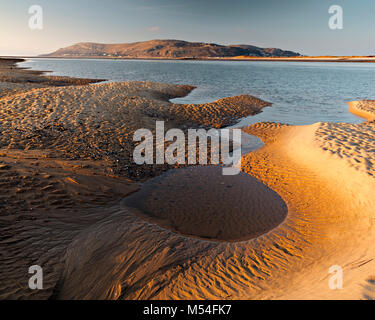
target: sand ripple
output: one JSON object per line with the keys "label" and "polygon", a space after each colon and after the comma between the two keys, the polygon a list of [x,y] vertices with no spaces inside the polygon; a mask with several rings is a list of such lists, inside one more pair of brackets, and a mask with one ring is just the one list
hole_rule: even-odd
{"label": "sand ripple", "polygon": [[366,119],[370,121],[375,120],[375,100],[361,100],[357,101],[353,101],[348,103],[349,105],[349,111],[356,115]]}
{"label": "sand ripple", "polygon": [[[301,127],[288,127],[272,124],[255,125],[256,131],[272,129],[273,137],[265,147],[244,157],[242,169],[277,192],[288,205],[288,215],[283,223],[268,233],[251,240],[231,243],[225,242],[216,243],[182,236],[138,218],[136,213],[132,213],[126,209],[113,215],[108,223],[99,223],[78,237],[68,250],[64,276],[59,298],[153,299],[314,299],[373,298],[373,277],[375,250],[373,243],[375,237],[373,209],[375,205],[373,195],[375,184],[372,178],[321,148],[318,143],[316,133],[320,125]],[[328,285],[329,269],[333,264],[341,266],[344,273],[344,290],[331,290]],[[95,261],[96,269],[86,268]],[[91,248],[88,252],[82,248]]]}
{"label": "sand ripple", "polygon": [[[122,134],[130,134],[140,125],[153,125],[156,116],[176,114],[177,121],[183,121],[183,112],[170,112],[176,108],[165,100],[176,94],[176,87],[169,85],[142,83],[121,83],[69,88],[36,89],[0,99],[2,161],[0,165],[0,186],[3,190],[0,220],[0,298],[115,299],[197,299],[366,298],[374,298],[375,240],[374,197],[374,122],[369,122],[361,125],[325,124],[297,127],[266,123],[252,126],[245,131],[261,136],[266,145],[242,158],[241,184],[235,185],[235,179],[211,188],[203,183],[212,176],[192,175],[186,188],[187,194],[196,194],[195,186],[203,188],[198,201],[189,204],[178,185],[180,172],[170,176],[176,187],[173,194],[184,206],[180,217],[169,194],[163,194],[169,178],[162,178],[160,191],[144,193],[153,210],[148,213],[165,219],[171,224],[166,229],[160,221],[146,219],[130,208],[118,205],[119,198],[136,189],[132,184],[98,171],[96,165],[102,170],[124,155],[118,147],[128,148],[128,140]],[[32,264],[42,264],[45,274],[45,290],[32,291],[27,288],[28,275],[27,268]],[[328,269],[333,265],[340,265],[344,272],[344,290],[330,290]],[[230,112],[215,116],[221,105],[214,104],[206,110],[219,125],[232,117]],[[80,156],[90,163],[91,171],[78,162],[75,169],[72,160],[79,161]],[[170,201],[166,213],[160,209],[162,201]],[[225,208],[225,203],[235,207],[235,201],[240,207],[238,211]],[[91,203],[95,206],[75,205],[74,200]],[[276,202],[286,206],[285,210],[275,211]],[[210,205],[204,211],[211,212],[211,216],[204,216],[203,205]],[[270,215],[258,215],[260,209],[268,211]],[[53,147],[52,154],[45,154],[47,147]],[[227,194],[234,198],[231,203],[224,198]],[[191,89],[181,86],[181,94]],[[113,200],[105,205],[104,197]],[[226,194],[229,184],[234,189]],[[61,155],[72,158],[62,160]],[[31,150],[40,147],[45,151]],[[234,241],[244,237],[249,240]]]}
{"label": "sand ripple", "polygon": [[162,226],[184,235],[216,240],[235,241],[253,238],[265,233],[276,227],[285,219],[287,212],[286,206],[282,199],[273,191],[252,177],[244,173],[232,176],[222,176],[222,168],[213,166],[209,167],[197,167],[181,169],[170,171],[164,175],[148,181],[143,185],[140,191],[125,199],[123,204],[140,210],[148,221],[157,223]]}

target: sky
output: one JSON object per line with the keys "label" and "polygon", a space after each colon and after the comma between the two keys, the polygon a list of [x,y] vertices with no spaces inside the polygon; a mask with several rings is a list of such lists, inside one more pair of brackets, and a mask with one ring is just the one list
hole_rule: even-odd
{"label": "sky", "polygon": [[[80,42],[120,43],[142,41],[157,39],[173,39],[224,44],[248,44],[264,47],[276,47],[287,50],[292,50],[307,55],[375,55],[375,0],[202,0],[27,0],[0,0],[0,56],[11,55],[27,56],[47,53]],[[333,5],[340,5],[343,10],[343,29],[330,30],[328,23],[331,16],[327,10]],[[29,20],[32,16],[28,9],[33,5],[39,5],[43,10],[43,28],[34,30],[29,28]]]}

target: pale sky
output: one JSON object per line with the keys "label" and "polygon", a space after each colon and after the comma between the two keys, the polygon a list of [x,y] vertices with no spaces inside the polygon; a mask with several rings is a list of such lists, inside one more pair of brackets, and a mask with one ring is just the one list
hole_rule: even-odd
{"label": "pale sky", "polygon": [[[295,51],[308,55],[375,55],[375,0],[369,0],[193,0],[43,0],[0,0],[0,55],[34,55],[51,52],[63,47],[79,42],[121,43],[159,39],[178,39],[190,41],[211,42],[222,44],[250,44],[262,47],[278,47],[282,49]],[[344,13],[344,28],[340,30],[331,30],[328,26],[329,15],[328,10],[331,5],[341,5]],[[40,5],[43,9],[43,30],[30,30],[29,25],[30,14],[28,12],[30,5]]]}

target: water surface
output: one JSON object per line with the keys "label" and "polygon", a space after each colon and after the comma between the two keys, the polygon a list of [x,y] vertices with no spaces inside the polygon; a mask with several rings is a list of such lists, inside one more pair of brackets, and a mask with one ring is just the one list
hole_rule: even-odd
{"label": "water surface", "polygon": [[192,61],[126,60],[82,59],[30,59],[21,66],[42,70],[51,70],[53,75],[94,78],[104,78],[110,81],[122,81],[133,80],[166,82],[178,84],[187,84],[197,86],[188,96],[172,100],[179,103],[197,103],[210,102],[220,98],[243,94],[250,94],[273,103],[272,107],[264,109],[261,114],[245,119],[241,124],[247,124],[260,121],[273,121],[299,125],[310,124],[321,121],[360,123],[361,119],[349,113],[346,102],[361,99],[375,99],[375,64],[367,63],[329,63],[307,62],[263,62],[241,61]]}

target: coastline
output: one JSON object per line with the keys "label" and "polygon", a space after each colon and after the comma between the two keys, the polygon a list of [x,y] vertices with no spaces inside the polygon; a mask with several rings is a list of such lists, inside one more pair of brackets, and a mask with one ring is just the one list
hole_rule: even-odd
{"label": "coastline", "polygon": [[[131,167],[132,133],[139,128],[153,129],[156,120],[166,120],[166,128],[215,127],[220,128],[234,123],[238,118],[259,112],[270,104],[251,96],[232,97],[201,105],[176,105],[169,102],[170,97],[183,96],[195,88],[188,86],[143,82],[81,84],[91,80],[41,76],[33,71],[4,70],[0,98],[2,132],[0,159],[1,188],[6,196],[0,212],[0,251],[4,262],[0,267],[0,298],[77,299],[338,299],[374,298],[373,219],[375,180],[375,125],[372,121],[356,125],[348,124],[318,123],[308,126],[293,126],[271,123],[258,123],[242,130],[263,139],[265,146],[242,157],[242,171],[258,181],[255,185],[247,185],[247,192],[259,191],[259,184],[265,186],[284,201],[287,207],[287,217],[277,226],[273,225],[251,239],[239,237],[233,242],[225,240],[242,218],[226,223],[231,217],[230,210],[219,212],[223,218],[216,228],[225,228],[224,232],[211,235],[213,239],[202,239],[187,211],[180,218],[186,230],[176,233],[176,225],[169,226],[170,220],[159,223],[153,218],[144,219],[120,201],[140,188],[140,182],[169,170],[169,166]],[[24,271],[31,264],[42,264],[46,275],[45,290],[37,292],[28,289]],[[345,285],[343,290],[330,290],[328,286],[329,268],[332,264],[344,266]],[[256,200],[245,205],[258,213],[267,198],[260,195]],[[261,220],[255,216],[251,224],[261,226]],[[183,234],[192,230],[196,233],[196,237]],[[216,235],[221,241],[214,241]]]}
{"label": "coastline", "polygon": [[[0,251],[3,262],[0,268],[0,298],[33,298],[44,299],[52,297],[64,268],[64,255],[75,237],[97,222],[119,210],[119,203],[125,196],[138,190],[140,182],[171,169],[171,165],[147,165],[139,166],[133,163],[132,154],[135,144],[132,139],[134,131],[140,128],[148,128],[155,131],[155,120],[164,120],[166,128],[182,128],[219,127],[235,123],[238,118],[259,112],[270,104],[251,96],[233,97],[202,105],[174,105],[169,99],[185,95],[195,88],[191,86],[146,82],[100,83],[96,80],[44,76],[43,72],[18,68],[14,64],[20,61],[2,61],[0,67],[0,115],[1,119],[0,160],[0,190],[4,190],[3,204],[0,208]],[[45,280],[46,289],[38,292],[29,290],[23,272],[28,265],[43,265],[48,276]]]}
{"label": "coastline", "polygon": [[26,61],[23,59],[8,59],[0,58],[0,97],[11,96],[9,95],[20,93],[35,88],[45,88],[51,86],[60,87],[58,86],[83,85],[93,83],[97,83],[103,81],[102,79],[88,79],[57,76],[51,76],[45,75],[46,71],[32,70],[20,67],[16,64]]}
{"label": "coastline", "polygon": [[359,101],[354,101],[348,102],[350,112],[368,121],[372,121],[375,120],[375,101],[373,100],[361,100]]}
{"label": "coastline", "polygon": [[[3,70],[0,76],[1,85],[0,96],[3,96],[3,104],[9,104],[13,94],[23,93],[22,102],[17,104],[23,109],[25,103],[34,104],[39,104],[34,112],[45,113],[44,107],[47,102],[52,104],[51,115],[44,115],[48,124],[38,125],[48,127],[48,135],[61,139],[55,131],[56,122],[62,117],[61,112],[84,113],[92,113],[93,111],[85,107],[78,112],[75,108],[82,109],[83,100],[89,105],[105,105],[105,114],[100,114],[105,117],[105,131],[111,131],[120,125],[115,122],[116,116],[109,113],[111,109],[124,121],[124,126],[128,128],[121,133],[122,139],[131,147],[117,147],[113,145],[111,150],[106,151],[111,154],[118,154],[116,160],[127,159],[125,164],[119,162],[128,168],[132,162],[130,158],[134,144],[131,138],[131,133],[140,128],[155,130],[155,120],[166,121],[166,131],[170,128],[178,128],[186,131],[189,128],[222,128],[235,124],[241,118],[261,112],[263,108],[270,106],[271,104],[249,95],[243,95],[225,98],[210,103],[196,104],[171,104],[170,99],[184,96],[191,92],[195,87],[187,85],[179,85],[137,81],[131,82],[101,83],[101,79],[88,79],[54,76],[44,76],[42,71],[15,68],[14,64]],[[128,119],[119,113],[122,103],[127,106],[124,110],[124,114],[132,114]],[[73,157],[80,157],[76,152],[70,152],[64,156]],[[127,155],[117,153],[123,149],[127,150]],[[114,96],[110,104],[106,96]],[[97,113],[101,113],[102,107],[97,106]],[[135,172],[135,176],[130,174],[129,178],[135,178],[139,175]],[[63,121],[70,121],[64,113]],[[119,133],[116,133],[113,139],[118,140]],[[109,128],[107,122],[112,122],[113,127]],[[77,130],[73,129],[69,134],[73,135]],[[98,143],[94,140],[87,145]],[[64,135],[66,130],[59,133],[59,135]],[[47,89],[37,91],[28,89]],[[151,177],[155,175],[150,171]],[[62,126],[61,121],[57,126]],[[70,125],[76,127],[76,123]],[[103,136],[109,137],[103,132]],[[134,165],[135,171],[138,166]],[[94,85],[85,85],[98,83]]]}
{"label": "coastline", "polygon": [[375,57],[339,57],[325,58],[303,57],[299,58],[273,57],[234,57],[212,58],[197,58],[187,57],[183,58],[155,57],[115,57],[93,56],[23,56],[13,56],[5,57],[5,56],[0,58],[21,59],[73,59],[71,60],[80,59],[92,59],[115,60],[142,60],[177,61],[238,61],[267,62],[310,62],[333,63],[333,62],[340,63],[375,63]]}

